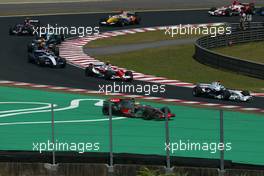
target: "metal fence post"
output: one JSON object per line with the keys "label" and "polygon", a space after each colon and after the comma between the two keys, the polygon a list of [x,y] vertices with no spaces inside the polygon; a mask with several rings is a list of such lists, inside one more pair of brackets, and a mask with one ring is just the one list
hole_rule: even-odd
{"label": "metal fence post", "polygon": [[[221,108],[220,113],[220,143],[224,143],[224,122],[223,111]],[[220,169],[219,174],[220,176],[224,176],[225,174],[224,159],[224,154],[225,150],[221,150],[220,153]]]}
{"label": "metal fence post", "polygon": [[170,174],[173,173],[173,168],[171,168],[170,153],[170,148],[169,150],[167,146],[171,145],[170,144],[169,128],[169,122],[168,111],[168,107],[165,107],[165,120],[166,118],[165,124],[166,140],[166,165],[165,172],[166,174]]}
{"label": "metal fence post", "polygon": [[109,165],[108,170],[109,173],[113,173],[114,172],[113,161],[113,143],[112,128],[112,103],[113,102],[109,101],[109,149],[110,161]]}
{"label": "metal fence post", "polygon": [[53,145],[52,160],[52,164],[55,165],[56,164],[55,155],[55,134],[54,127],[55,129],[54,124],[54,106],[55,105],[51,104],[51,108],[52,118],[52,141]]}

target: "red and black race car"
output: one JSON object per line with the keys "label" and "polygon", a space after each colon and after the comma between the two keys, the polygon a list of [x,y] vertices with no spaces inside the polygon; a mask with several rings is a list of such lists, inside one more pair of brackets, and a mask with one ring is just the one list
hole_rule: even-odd
{"label": "red and black race car", "polygon": [[93,64],[89,64],[89,65],[85,70],[85,74],[86,76],[101,77],[107,79],[107,80],[120,79],[124,81],[132,81],[133,79],[133,74],[131,71],[127,71],[113,67],[108,63],[104,64],[105,63],[97,63]]}
{"label": "red and black race car", "polygon": [[[123,116],[131,118],[142,118],[145,120],[163,120],[166,118],[165,115],[165,107],[159,109],[148,105],[141,105],[138,103],[133,99],[126,99],[114,98],[106,101],[104,101],[102,111],[104,115],[109,115],[109,103],[111,102],[112,115],[117,116]],[[172,113],[171,113],[170,109],[168,107],[168,118],[170,119],[176,115]]]}
{"label": "red and black race car", "polygon": [[243,13],[248,14],[254,14],[255,12],[255,7],[254,3],[242,3],[237,0],[234,0],[231,5],[225,6],[218,8],[214,7],[209,10],[208,13],[212,16],[232,16],[239,15]]}

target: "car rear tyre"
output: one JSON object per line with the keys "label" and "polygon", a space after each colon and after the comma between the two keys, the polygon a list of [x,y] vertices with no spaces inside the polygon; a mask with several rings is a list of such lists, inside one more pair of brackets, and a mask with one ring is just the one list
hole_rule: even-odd
{"label": "car rear tyre", "polygon": [[102,111],[103,115],[109,115],[109,108],[107,107],[103,107]]}
{"label": "car rear tyre", "polygon": [[33,53],[33,47],[31,43],[30,42],[27,46],[27,51],[31,53],[32,51]]}
{"label": "car rear tyre", "polygon": [[54,54],[57,56],[59,56],[60,52],[59,53],[59,48],[55,46],[53,50]]}
{"label": "car rear tyre", "polygon": [[111,79],[113,75],[112,71],[108,70],[105,72],[104,78],[107,80],[110,80]]}
{"label": "car rear tyre", "polygon": [[28,63],[33,63],[34,59],[34,58],[33,54],[29,53],[31,54],[28,54]]}
{"label": "car rear tyre", "polygon": [[193,96],[197,97],[201,96],[202,92],[202,88],[198,86],[194,87],[192,92],[193,94]]}
{"label": "car rear tyre", "polygon": [[136,17],[135,24],[138,24],[136,25],[140,24],[141,20],[141,18],[140,17]]}
{"label": "car rear tyre", "polygon": [[242,91],[242,95],[246,96],[250,96],[250,92],[248,91],[244,91],[246,90]]}
{"label": "car rear tyre", "polygon": [[9,29],[9,35],[14,35],[13,30],[13,28],[11,26]]}
{"label": "car rear tyre", "polygon": [[212,7],[209,11],[213,11],[212,12],[217,10],[217,8],[216,7]]}
{"label": "car rear tyre", "polygon": [[129,82],[133,81],[133,73],[130,71],[126,71],[125,74],[126,77],[130,77],[125,80]]}
{"label": "car rear tyre", "polygon": [[[164,113],[165,113],[165,111],[166,107],[162,107],[160,110]],[[167,110],[168,108],[168,113],[171,113],[171,111],[168,107]]]}
{"label": "car rear tyre", "polygon": [[65,68],[66,66],[66,59],[65,58],[61,58],[61,60],[63,64],[60,65],[60,68]]}
{"label": "car rear tyre", "polygon": [[225,100],[229,100],[229,99],[231,95],[231,94],[228,90],[224,90],[222,93],[223,99]]}
{"label": "car rear tyre", "polygon": [[232,17],[232,10],[230,9],[226,9],[225,11],[225,15],[230,17],[231,15]]}
{"label": "car rear tyre", "polygon": [[94,74],[93,70],[93,66],[88,66],[85,70],[85,76],[90,77],[88,76],[93,76]]}

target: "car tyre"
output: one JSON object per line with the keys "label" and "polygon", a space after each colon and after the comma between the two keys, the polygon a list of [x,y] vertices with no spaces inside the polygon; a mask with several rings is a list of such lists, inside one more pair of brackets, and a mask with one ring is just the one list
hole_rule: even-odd
{"label": "car tyre", "polygon": [[231,17],[232,15],[232,9],[229,8],[225,10],[225,15]]}
{"label": "car tyre", "polygon": [[223,99],[225,100],[229,100],[229,99],[231,95],[231,94],[228,90],[224,90],[222,93]]}
{"label": "car tyre", "polygon": [[202,92],[202,88],[198,86],[194,87],[192,92],[193,94],[193,96],[197,97],[201,96]]}
{"label": "car tyre", "polygon": [[250,92],[246,90],[245,90],[241,92],[242,94],[242,95],[246,96],[250,96]]}
{"label": "car tyre", "polygon": [[11,26],[9,29],[9,35],[14,35],[13,28]]}
{"label": "car tyre", "polygon": [[125,74],[125,76],[129,76],[131,78],[127,78],[126,81],[130,82],[133,81],[133,73],[130,71],[126,71]]}
{"label": "car tyre", "polygon": [[104,77],[106,80],[110,80],[111,79],[113,75],[112,71],[108,70],[106,70]]}
{"label": "car tyre", "polygon": [[109,115],[109,108],[107,107],[103,107],[102,111],[103,115]]}
{"label": "car tyre", "polygon": [[93,76],[94,74],[93,70],[93,66],[91,64],[90,66],[86,67],[85,72],[85,76],[90,77],[88,76]]}

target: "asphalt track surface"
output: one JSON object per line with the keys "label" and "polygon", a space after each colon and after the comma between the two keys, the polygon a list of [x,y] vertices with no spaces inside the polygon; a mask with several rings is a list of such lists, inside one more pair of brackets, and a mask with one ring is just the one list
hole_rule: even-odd
{"label": "asphalt track surface", "polygon": [[[183,9],[204,8],[219,7],[230,4],[232,0],[221,0],[223,1],[215,0],[199,0],[199,3],[195,0],[122,0],[117,0],[85,2],[55,3],[57,2],[51,3],[46,3],[43,0],[42,3],[29,3],[13,4],[9,2],[11,1],[5,0],[1,0],[9,3],[5,4],[0,4],[0,15],[19,14],[39,14],[58,13],[81,12],[92,12],[99,11],[99,12],[127,10],[156,10],[165,9],[163,10],[172,9]],[[260,6],[264,4],[264,0],[259,0],[254,3]],[[241,0],[241,2],[247,2],[250,0]],[[39,0],[34,2],[40,2]]]}
{"label": "asphalt track surface", "polygon": [[[94,78],[88,78],[84,76],[84,70],[69,65],[64,69],[41,68],[27,62],[27,43],[31,41],[32,37],[18,36],[8,36],[8,30],[9,26],[23,21],[24,17],[9,17],[5,18],[0,18],[0,25],[1,23],[0,34],[1,41],[0,56],[1,61],[0,68],[0,79],[5,80],[18,81],[39,84],[46,84],[56,86],[61,86],[94,90],[100,90],[98,85],[113,84],[113,82],[106,81],[102,79]],[[222,22],[237,22],[240,17],[209,17],[205,11],[179,11],[175,12],[155,12],[141,13],[142,20],[142,24],[135,27],[145,27],[166,25],[179,24],[192,24],[199,23]],[[191,89],[187,88],[171,86],[166,86],[166,92],[162,94],[150,94],[153,96],[168,98],[174,98],[195,101],[200,101],[212,103],[217,103],[247,107],[264,108],[264,98],[256,97],[253,102],[247,103],[243,103],[227,101],[222,101],[204,98],[196,98],[192,96]],[[43,24],[56,24],[64,26],[97,26],[100,18],[104,17],[104,14],[81,14],[77,15],[68,15],[46,16],[37,17],[41,22]],[[255,16],[253,21],[263,21],[264,18],[259,16]],[[101,31],[112,30],[117,30],[122,28],[106,28],[101,28]],[[146,84],[146,83],[139,81],[134,81],[133,84]],[[133,28],[136,26],[130,26],[126,28]]]}

